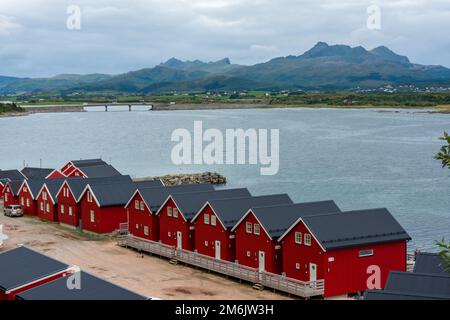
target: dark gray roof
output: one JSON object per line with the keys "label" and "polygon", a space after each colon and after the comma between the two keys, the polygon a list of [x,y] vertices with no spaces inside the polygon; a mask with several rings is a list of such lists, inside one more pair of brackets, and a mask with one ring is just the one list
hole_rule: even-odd
{"label": "dark gray roof", "polygon": [[21,186],[22,186],[23,182],[26,179],[22,179],[24,180],[12,181],[7,182],[14,196],[17,196]]}
{"label": "dark gray roof", "polygon": [[280,194],[278,195],[269,195],[263,196],[251,197],[228,199],[213,200],[209,201],[209,203],[218,217],[222,222],[226,228],[232,228],[243,216],[251,207],[256,206],[270,206],[282,204],[294,204],[290,198],[287,194]]}
{"label": "dark gray roof", "polygon": [[391,271],[388,278],[385,288],[385,290],[406,294],[428,297],[450,299],[450,275],[443,275],[419,273],[415,273]]}
{"label": "dark gray roof", "polygon": [[66,180],[65,178],[60,178],[56,179],[47,179],[45,182],[45,184],[49,192],[51,197],[54,201],[56,204],[57,202],[57,196],[58,192],[62,185]]}
{"label": "dark gray roof", "polygon": [[48,175],[54,171],[54,169],[38,168],[28,167],[26,167],[22,169],[21,172],[27,179],[41,179],[41,180],[45,179]]}
{"label": "dark gray roof", "polygon": [[67,285],[68,277],[61,278],[21,293],[17,297],[23,300],[74,300],[148,300],[147,298],[92,275],[82,271],[79,273],[81,285],[80,289],[69,290]]}
{"label": "dark gray roof", "polygon": [[445,298],[437,297],[425,296],[418,294],[414,294],[394,291],[384,290],[369,290],[364,293],[365,300],[448,300]]}
{"label": "dark gray roof", "polygon": [[0,289],[6,291],[26,284],[48,276],[63,271],[68,268],[68,265],[25,247],[19,247],[0,254]]}
{"label": "dark gray roof", "polygon": [[67,178],[66,180],[75,198],[78,199],[85,188],[88,184],[92,185],[97,184],[105,184],[113,182],[127,182],[131,183],[132,181],[131,177],[127,175],[120,176],[107,177],[97,178]]}
{"label": "dark gray roof", "polygon": [[22,180],[25,178],[23,174],[18,170],[7,170],[3,171],[0,171],[0,180],[13,181]]}
{"label": "dark gray roof", "polygon": [[93,192],[95,197],[98,201],[101,207],[114,206],[125,206],[128,202],[132,195],[139,186],[147,187],[152,186],[161,185],[156,181],[133,182],[123,181],[114,181],[106,183],[97,183],[89,184]]}
{"label": "dark gray roof", "polygon": [[80,168],[82,167],[89,166],[102,165],[106,165],[107,163],[101,159],[97,158],[99,159],[95,159],[77,160],[72,160],[71,163],[75,166]]}
{"label": "dark gray roof", "polygon": [[308,216],[304,217],[303,220],[311,231],[322,245],[324,249],[333,249],[385,242],[390,242],[412,239],[387,209],[370,209],[372,210],[353,211],[336,214]]}
{"label": "dark gray roof", "polygon": [[38,195],[38,193],[42,187],[44,185],[45,181],[44,179],[30,179],[26,181],[26,182],[29,188],[29,190],[33,196],[33,197],[35,200]]}
{"label": "dark gray roof", "polygon": [[327,201],[313,202],[283,205],[259,207],[252,207],[251,210],[258,219],[264,228],[273,239],[281,236],[301,217],[312,215],[320,215],[330,213],[340,213],[340,210],[334,201],[331,200]]}
{"label": "dark gray roof", "polygon": [[212,191],[200,192],[186,193],[172,194],[172,197],[176,204],[178,208],[186,219],[189,220],[193,218],[196,214],[204,205],[208,201],[216,199],[226,199],[247,197],[251,196],[250,192],[245,188],[241,188],[239,189],[229,189]]}
{"label": "dark gray roof", "polygon": [[122,175],[121,173],[112,166],[107,164],[103,164],[105,165],[87,166],[86,166],[79,168],[88,178],[96,178],[105,177],[118,176]]}
{"label": "dark gray roof", "polygon": [[142,197],[148,206],[150,206],[150,210],[155,214],[170,194],[174,194],[192,192],[196,192],[213,191],[215,190],[213,186],[209,184],[194,184],[190,185],[171,186],[159,188],[139,188],[139,191]]}
{"label": "dark gray roof", "polygon": [[421,252],[417,254],[414,268],[414,272],[418,273],[439,274],[450,276],[450,274],[444,271],[444,267],[441,259],[438,254],[432,253],[427,253]]}

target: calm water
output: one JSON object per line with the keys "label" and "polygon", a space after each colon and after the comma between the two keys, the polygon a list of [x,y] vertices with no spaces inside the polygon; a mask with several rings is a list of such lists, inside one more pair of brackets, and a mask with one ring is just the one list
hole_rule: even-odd
{"label": "calm water", "polygon": [[[254,195],[286,192],[297,202],[334,199],[343,210],[387,207],[407,230],[414,239],[411,245],[424,249],[434,249],[434,240],[444,237],[450,240],[450,171],[442,169],[433,156],[439,149],[441,143],[437,138],[445,130],[450,131],[450,115],[403,112],[397,113],[368,110],[346,110],[273,109],[269,110],[178,111],[160,112],[105,112],[38,114],[25,117],[0,119],[0,125],[4,133],[1,143],[0,169],[21,168],[24,162],[31,166],[38,166],[41,158],[45,167],[59,167],[69,159],[101,157],[110,162],[120,170],[133,176],[150,176],[171,173],[216,170],[228,177],[230,187],[247,186]],[[170,139],[172,131],[177,128],[193,129],[193,120],[203,120],[204,128],[280,128],[280,170],[277,176],[259,176],[259,166],[174,166],[170,159],[172,143]]]}

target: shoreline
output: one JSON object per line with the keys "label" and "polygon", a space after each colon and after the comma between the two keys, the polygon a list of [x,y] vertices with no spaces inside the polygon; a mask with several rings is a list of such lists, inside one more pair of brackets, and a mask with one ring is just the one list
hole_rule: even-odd
{"label": "shoreline", "polygon": [[[441,114],[450,114],[450,105],[440,105],[432,107],[408,106],[378,106],[366,105],[362,106],[344,105],[340,106],[332,105],[286,105],[282,104],[278,105],[264,104],[237,104],[214,103],[210,104],[189,104],[163,105],[154,104],[152,111],[167,111],[210,110],[227,110],[250,109],[298,109],[296,108],[313,109],[352,110],[377,110],[380,112],[398,112],[398,110],[415,110],[416,113],[427,113],[432,114],[436,113]],[[10,112],[0,113],[0,118],[26,116],[38,113],[61,113],[82,112],[86,112],[83,105],[49,105],[47,106],[22,106],[26,110],[22,112]]]}

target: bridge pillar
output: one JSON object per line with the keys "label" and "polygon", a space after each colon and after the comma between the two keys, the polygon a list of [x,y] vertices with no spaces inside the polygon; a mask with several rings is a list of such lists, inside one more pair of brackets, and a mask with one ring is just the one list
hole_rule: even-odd
{"label": "bridge pillar", "polygon": [[108,107],[109,106],[105,105],[105,112],[108,112]]}
{"label": "bridge pillar", "polygon": [[130,113],[132,110],[132,106],[131,105],[128,106],[129,108]]}

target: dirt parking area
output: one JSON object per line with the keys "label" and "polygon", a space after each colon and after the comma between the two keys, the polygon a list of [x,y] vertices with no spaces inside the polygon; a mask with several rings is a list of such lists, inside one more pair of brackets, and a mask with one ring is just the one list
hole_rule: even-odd
{"label": "dirt parking area", "polygon": [[287,296],[266,291],[258,291],[253,289],[250,284],[241,284],[237,281],[229,280],[224,277],[181,265],[171,265],[167,260],[146,255],[143,257],[134,251],[117,246],[114,239],[94,239],[77,231],[64,228],[57,224],[45,222],[32,217],[13,218],[5,217],[1,205],[0,214],[0,224],[4,224],[4,233],[10,237],[0,250],[5,251],[21,244],[25,245],[68,264],[75,265],[86,271],[143,295],[165,299],[189,300],[194,299],[216,299],[220,300],[235,299],[241,300],[288,299]]}

